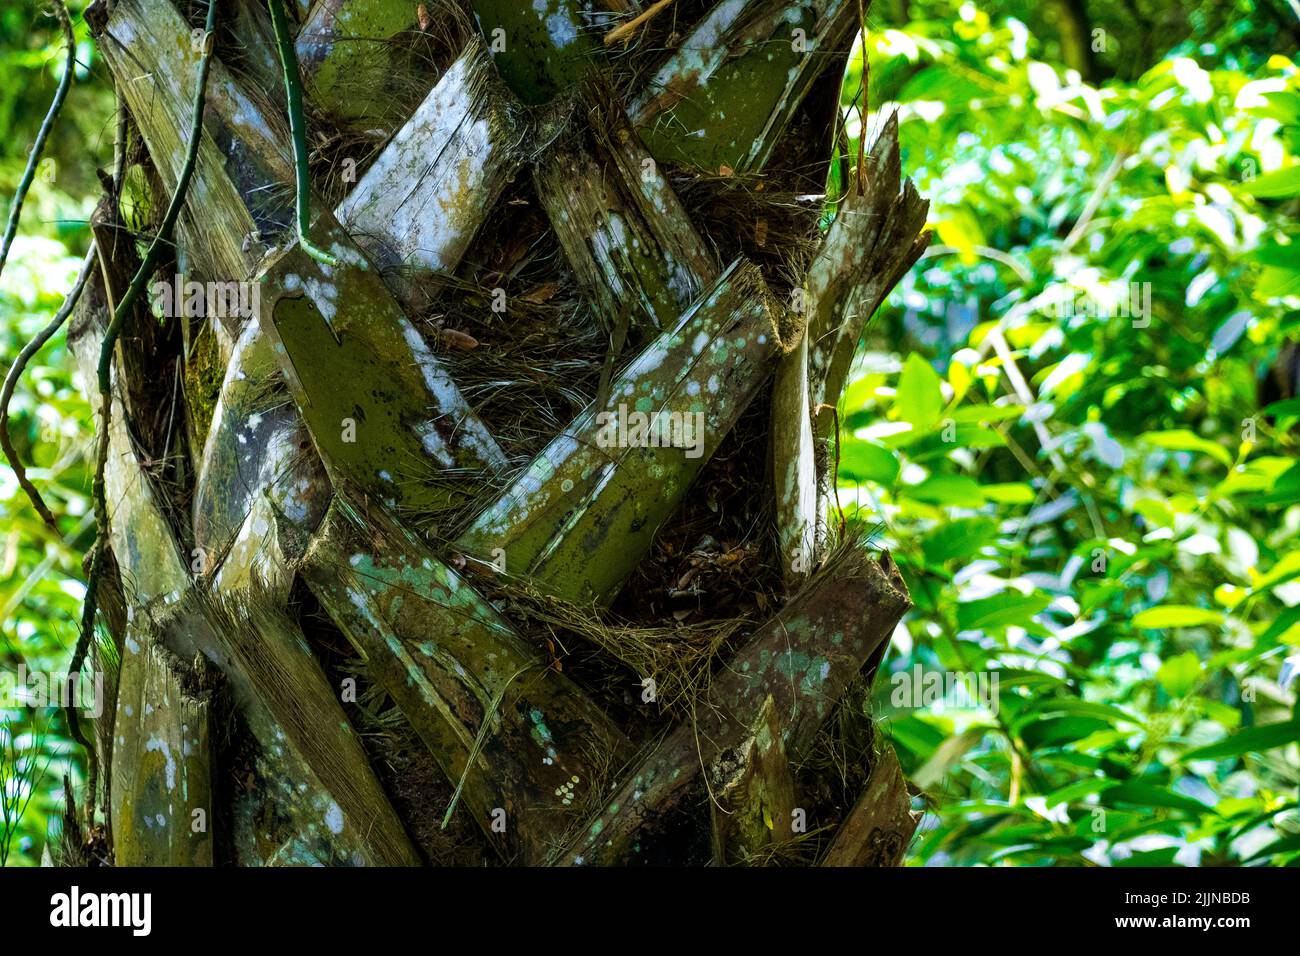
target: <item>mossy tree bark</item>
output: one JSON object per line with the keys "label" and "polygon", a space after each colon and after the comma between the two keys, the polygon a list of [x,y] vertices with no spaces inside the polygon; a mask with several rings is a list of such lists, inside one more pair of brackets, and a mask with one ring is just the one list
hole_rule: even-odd
{"label": "mossy tree bark", "polygon": [[[677,4],[602,42],[645,8],[637,3],[345,0],[290,3],[311,140],[310,238],[339,264],[312,258],[294,239],[294,165],[269,18],[254,0],[215,0],[223,5],[197,163],[175,247],[148,309],[137,309],[117,345],[108,465],[110,574],[92,660],[116,698],[94,734],[103,772],[92,800],[117,864],[675,863],[897,865],[915,824],[905,780],[867,717],[870,683],[909,600],[894,563],[823,520],[833,503],[833,407],[864,323],[924,247],[925,205],[899,173],[896,127],[887,123],[826,236],[817,229],[838,108],[838,78],[857,26],[858,4],[834,0],[734,0]],[[104,264],[69,333],[83,370],[94,369],[106,321],[143,240],[177,182],[202,2],[97,0],[86,16],[130,113],[126,195],[106,194],[95,219]]]}

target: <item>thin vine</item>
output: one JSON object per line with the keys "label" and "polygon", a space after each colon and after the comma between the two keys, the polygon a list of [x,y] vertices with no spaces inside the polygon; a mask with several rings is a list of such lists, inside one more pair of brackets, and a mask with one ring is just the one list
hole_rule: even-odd
{"label": "thin vine", "polygon": [[277,47],[285,83],[287,107],[295,163],[296,219],[297,236],[300,247],[315,260],[330,266],[338,266],[338,259],[312,244],[308,236],[310,224],[310,180],[308,168],[308,155],[301,83],[297,58],[282,0],[267,0]]}
{"label": "thin vine", "polygon": [[3,240],[0,244],[0,274],[2,274],[16,234],[23,205],[35,176],[35,172],[46,143],[64,103],[74,75],[76,62],[76,44],[70,18],[63,0],[53,0],[54,10],[63,30],[67,47],[67,56],[65,68],[48,111],[41,125],[13,200]]}

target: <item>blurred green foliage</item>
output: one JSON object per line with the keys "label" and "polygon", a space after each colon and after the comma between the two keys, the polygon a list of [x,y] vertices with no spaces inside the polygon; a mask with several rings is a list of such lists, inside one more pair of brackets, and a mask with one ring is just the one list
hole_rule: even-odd
{"label": "blurred green foliage", "polygon": [[[11,687],[24,666],[27,674],[50,675],[64,673],[75,640],[83,590],[80,558],[93,535],[86,456],[90,436],[88,409],[72,378],[73,366],[61,333],[32,361],[11,405],[11,433],[31,475],[60,519],[60,536],[52,533],[31,508],[6,463],[0,464],[0,669]],[[78,72],[23,209],[22,226],[0,283],[0,367],[6,371],[25,342],[51,319],[74,279],[90,237],[86,223],[99,190],[95,168],[112,164],[113,97],[98,71],[81,12],[85,2],[69,3],[78,39]],[[47,708],[3,706],[17,702],[0,699],[0,860],[11,865],[39,864],[49,820],[63,811],[62,780],[65,772],[78,779],[79,768],[59,712]],[[37,0],[7,0],[0,10],[0,185],[4,216],[65,64],[66,52],[57,22]],[[14,811],[26,807],[19,821]]]}
{"label": "blurred green foliage", "polygon": [[[867,35],[869,109],[862,111],[860,51],[844,91],[852,149],[897,110],[904,167],[930,201],[935,244],[877,316],[840,409],[839,497],[847,519],[875,525],[903,568],[915,601],[876,689],[875,710],[912,780],[931,796],[912,861],[925,864],[1182,865],[1295,861],[1300,855],[1295,668],[1300,665],[1300,500],[1296,337],[1300,327],[1300,77],[1295,61],[1268,51],[1280,35],[1264,6],[1209,5],[1136,71],[1147,36],[1094,24],[1099,75],[1125,73],[1093,84],[1045,55],[1039,30],[1006,12],[1023,4],[911,3],[906,23],[878,8]],[[997,679],[995,695],[925,692],[929,675]]]}

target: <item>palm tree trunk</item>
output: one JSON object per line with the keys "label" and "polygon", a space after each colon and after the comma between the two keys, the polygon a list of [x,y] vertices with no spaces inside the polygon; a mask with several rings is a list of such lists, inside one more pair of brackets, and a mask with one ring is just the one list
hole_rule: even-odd
{"label": "palm tree trunk", "polygon": [[[644,4],[584,2],[329,0],[291,4],[312,145],[311,241],[341,261],[325,265],[294,241],[293,158],[268,17],[260,1],[222,2],[197,166],[164,282],[254,292],[255,315],[136,311],[117,344],[107,479],[112,577],[93,665],[110,673],[117,696],[96,736],[101,773],[95,800],[118,864],[727,863],[897,864],[916,824],[903,776],[863,707],[892,632],[910,604],[893,561],[824,519],[833,505],[834,407],[865,322],[924,248],[925,204],[900,176],[896,125],[887,124],[824,240],[816,228],[822,207],[795,197],[822,191],[837,117],[838,76],[857,27],[858,4],[839,0],[760,0],[670,4],[607,47],[602,35],[638,17]],[[196,4],[159,0],[100,0],[86,15],[131,115],[131,192],[137,208],[161,208],[177,182],[194,83]],[[91,384],[108,316],[133,268],[121,197],[106,195],[95,220],[107,264],[79,308],[70,341]]]}

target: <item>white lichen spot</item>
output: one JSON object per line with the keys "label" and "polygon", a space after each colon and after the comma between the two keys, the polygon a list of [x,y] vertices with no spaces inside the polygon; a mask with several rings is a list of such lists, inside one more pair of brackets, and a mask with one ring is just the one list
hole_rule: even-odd
{"label": "white lichen spot", "polygon": [[168,743],[160,738],[153,736],[146,743],[145,752],[157,752],[162,753],[165,763],[165,771],[166,785],[169,790],[174,788],[176,780],[176,764]]}

